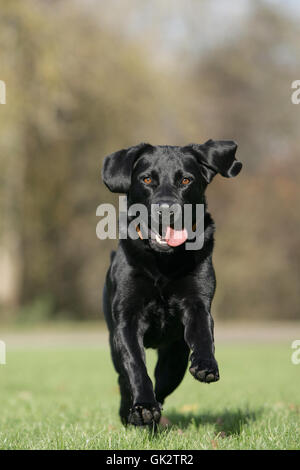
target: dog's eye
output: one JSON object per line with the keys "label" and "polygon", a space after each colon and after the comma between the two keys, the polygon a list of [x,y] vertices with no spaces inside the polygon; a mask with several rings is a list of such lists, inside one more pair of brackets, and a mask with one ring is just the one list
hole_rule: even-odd
{"label": "dog's eye", "polygon": [[186,185],[188,185],[191,181],[191,179],[186,177],[182,179],[181,184]]}
{"label": "dog's eye", "polygon": [[145,184],[150,184],[152,181],[151,177],[147,176],[149,177],[144,177],[143,180]]}

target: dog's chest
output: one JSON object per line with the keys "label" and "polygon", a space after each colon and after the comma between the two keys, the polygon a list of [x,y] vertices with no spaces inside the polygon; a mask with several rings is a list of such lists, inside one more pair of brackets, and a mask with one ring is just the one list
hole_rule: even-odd
{"label": "dog's chest", "polygon": [[173,300],[167,298],[162,295],[158,295],[145,305],[143,315],[147,326],[144,338],[144,343],[145,347],[152,347],[156,348],[160,345],[178,338],[182,332],[182,325],[179,317],[179,313],[172,301]]}

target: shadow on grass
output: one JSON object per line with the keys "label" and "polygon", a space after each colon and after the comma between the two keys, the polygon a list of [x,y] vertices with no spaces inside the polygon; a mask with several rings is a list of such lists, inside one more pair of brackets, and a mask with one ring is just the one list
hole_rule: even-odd
{"label": "shadow on grass", "polygon": [[257,419],[261,414],[263,410],[259,409],[253,411],[246,409],[246,411],[239,409],[235,411],[224,410],[219,413],[213,413],[195,414],[193,413],[183,414],[173,411],[168,412],[165,416],[171,423],[166,427],[162,429],[166,430],[167,429],[172,430],[175,426],[182,429],[186,428],[192,425],[198,428],[207,424],[214,425],[216,435],[219,434],[223,437],[240,434],[244,426],[246,426]]}

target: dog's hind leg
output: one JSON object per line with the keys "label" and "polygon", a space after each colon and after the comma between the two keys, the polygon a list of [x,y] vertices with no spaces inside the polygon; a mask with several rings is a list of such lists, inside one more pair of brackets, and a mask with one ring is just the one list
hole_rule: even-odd
{"label": "dog's hind leg", "polygon": [[155,395],[158,402],[162,404],[167,396],[175,390],[182,380],[184,376],[187,367],[189,355],[189,348],[183,338],[182,339],[158,349],[158,361],[155,370]]}

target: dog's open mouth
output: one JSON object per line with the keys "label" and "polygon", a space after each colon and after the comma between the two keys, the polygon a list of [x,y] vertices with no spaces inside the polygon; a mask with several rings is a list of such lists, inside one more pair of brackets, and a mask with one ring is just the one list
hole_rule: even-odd
{"label": "dog's open mouth", "polygon": [[172,247],[176,247],[182,245],[186,241],[188,237],[188,233],[186,229],[184,228],[180,230],[177,230],[169,226],[163,231],[164,235],[161,234],[155,231],[151,230],[151,238],[155,240],[159,245]]}
{"label": "dog's open mouth", "polygon": [[151,226],[151,228],[145,224],[140,224],[136,227],[140,240],[148,239],[151,243],[164,249],[173,248],[179,247],[185,243],[189,237],[188,232],[186,228],[176,228],[169,225],[163,228],[161,224],[157,226]]}

